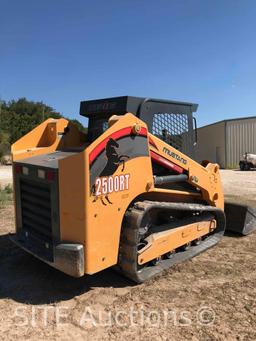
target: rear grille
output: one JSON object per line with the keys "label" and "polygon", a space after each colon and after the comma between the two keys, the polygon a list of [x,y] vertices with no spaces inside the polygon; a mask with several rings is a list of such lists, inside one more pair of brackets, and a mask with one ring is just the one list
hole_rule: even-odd
{"label": "rear grille", "polygon": [[40,183],[33,181],[21,179],[20,184],[21,205],[21,209],[22,225],[23,229],[41,237],[47,240],[52,239],[52,221],[51,198],[51,193],[49,184]]}

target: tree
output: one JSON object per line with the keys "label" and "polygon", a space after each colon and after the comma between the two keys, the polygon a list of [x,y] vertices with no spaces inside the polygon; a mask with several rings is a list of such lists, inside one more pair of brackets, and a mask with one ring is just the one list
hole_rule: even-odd
{"label": "tree", "polygon": [[8,133],[1,131],[0,132],[0,158],[1,158],[9,152],[10,148],[9,137]]}
{"label": "tree", "polygon": [[69,121],[76,125],[79,130],[84,133],[87,133],[88,129],[88,128],[83,126],[78,120],[74,119],[70,119]]}
{"label": "tree", "polygon": [[[42,102],[38,102],[30,101],[25,98],[21,98],[17,100],[13,100],[9,102],[1,101],[0,106],[0,155],[10,152],[10,145],[27,133],[33,129],[42,122],[49,118],[53,118],[57,119],[62,117],[62,115],[54,110],[53,108],[47,105]],[[75,124],[76,124],[81,131],[86,131],[82,124],[77,120],[70,120]]]}

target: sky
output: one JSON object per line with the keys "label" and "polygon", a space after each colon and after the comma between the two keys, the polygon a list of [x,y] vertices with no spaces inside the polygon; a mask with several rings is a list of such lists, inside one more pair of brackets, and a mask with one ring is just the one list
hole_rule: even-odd
{"label": "sky", "polygon": [[68,117],[76,118],[86,125],[86,119],[79,115],[80,100],[103,98],[126,95],[142,97],[150,97],[186,101],[199,104],[196,116],[199,126],[228,118],[256,115],[255,103],[256,91],[256,0],[250,0],[100,0],[0,0],[0,99],[5,100],[17,99],[23,97],[35,101],[42,101]]}

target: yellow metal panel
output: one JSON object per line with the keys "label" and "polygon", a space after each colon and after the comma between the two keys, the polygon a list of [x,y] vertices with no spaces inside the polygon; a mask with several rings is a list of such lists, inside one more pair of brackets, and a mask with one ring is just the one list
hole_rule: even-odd
{"label": "yellow metal panel", "polygon": [[188,243],[193,240],[195,240],[213,231],[216,227],[216,220],[211,220],[213,221],[208,221],[195,223],[183,226],[175,229],[171,229],[163,232],[152,234],[148,239],[148,245],[139,251],[138,260],[138,264],[144,264],[166,253],[176,249]]}
{"label": "yellow metal panel", "polygon": [[[12,152],[13,161],[17,161],[26,158],[49,153],[59,149],[83,146],[85,139],[85,135],[79,131],[77,127],[73,124],[67,120],[63,118],[59,119],[53,119],[49,118],[31,131],[25,135],[13,144],[11,148]],[[68,134],[64,134],[66,127],[68,130]]]}
{"label": "yellow metal panel", "polygon": [[151,134],[149,134],[150,139],[153,141],[156,147],[151,145],[150,149],[161,156],[170,161],[183,168],[188,174],[188,182],[195,187],[202,191],[202,198],[208,202],[211,205],[224,209],[224,199],[222,185],[220,177],[219,168],[218,164],[214,164],[210,163],[205,167],[201,166],[195,161],[190,158],[158,138]]}
{"label": "yellow metal panel", "polygon": [[66,158],[59,161],[59,200],[60,222],[60,233],[62,241],[85,244],[85,228],[86,230],[85,219],[86,196],[85,187],[85,152],[80,153]]}

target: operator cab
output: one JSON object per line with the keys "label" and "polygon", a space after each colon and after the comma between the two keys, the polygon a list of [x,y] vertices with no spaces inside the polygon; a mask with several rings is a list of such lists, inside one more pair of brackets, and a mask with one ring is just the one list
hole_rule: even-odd
{"label": "operator cab", "polygon": [[193,125],[193,112],[196,112],[198,105],[192,103],[172,101],[159,99],[124,96],[111,98],[85,101],[80,103],[80,115],[87,117],[89,119],[88,132],[88,142],[92,142],[102,134],[108,127],[108,120],[113,115],[123,115],[129,112],[135,115],[146,123],[150,133],[161,139],[183,153],[193,158],[194,156],[194,146],[196,142],[196,120],[195,123],[195,132]]}

